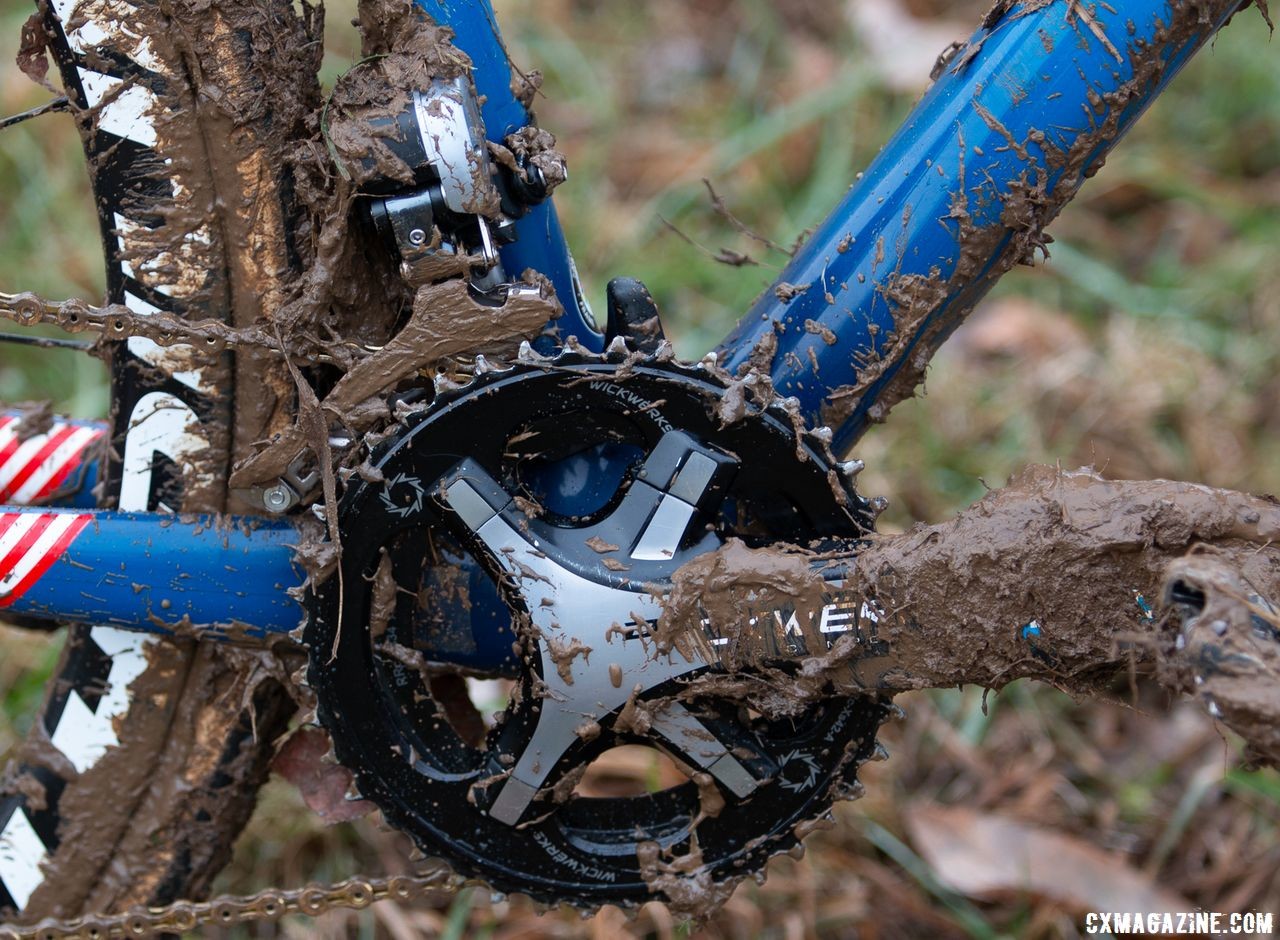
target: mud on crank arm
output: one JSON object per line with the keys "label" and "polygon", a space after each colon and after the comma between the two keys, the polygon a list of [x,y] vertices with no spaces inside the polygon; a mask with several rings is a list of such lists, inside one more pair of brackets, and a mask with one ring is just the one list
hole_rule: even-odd
{"label": "mud on crank arm", "polygon": [[[783,714],[753,713],[738,699],[694,686],[737,648],[707,634],[704,646],[663,645],[655,633],[679,569],[736,539],[761,548],[783,542],[841,550],[868,532],[876,511],[824,449],[825,435],[798,427],[788,407],[730,383],[718,372],[618,352],[602,358],[578,352],[486,371],[415,413],[369,458],[370,471],[350,477],[339,510],[341,572],[312,588],[303,640],[310,651],[308,676],[337,758],[353,772],[359,792],[428,852],[501,889],[583,906],[679,899],[690,878],[725,885],[760,871],[771,856],[792,849],[835,800],[858,793],[857,767],[879,753],[874,735],[890,706],[876,697],[833,698]],[[0,513],[0,606],[31,616],[260,643],[296,630],[300,611],[287,592],[304,580],[291,551],[302,536],[284,521],[172,517],[97,511],[14,509]],[[575,791],[584,772],[607,751],[629,743],[663,751],[686,776],[685,782],[644,796],[596,798]],[[744,629],[774,672],[813,648],[785,616],[751,618]],[[486,725],[466,695],[462,676],[505,676],[514,682],[511,700],[494,724]],[[843,632],[851,617],[834,609],[818,616],[818,638]]]}

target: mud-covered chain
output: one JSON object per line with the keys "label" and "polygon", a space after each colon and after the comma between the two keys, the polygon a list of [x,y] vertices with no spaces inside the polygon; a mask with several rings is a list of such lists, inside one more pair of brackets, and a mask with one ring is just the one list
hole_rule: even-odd
{"label": "mud-covered chain", "polygon": [[206,902],[179,901],[163,907],[136,908],[122,914],[96,914],[63,920],[47,919],[31,926],[0,925],[0,940],[109,940],[188,932],[207,925],[231,926],[275,919],[292,914],[315,917],[335,909],[361,910],[383,900],[407,902],[429,892],[456,892],[463,880],[442,867],[422,874],[373,879],[358,877],[327,885],[311,885],[291,890],[268,890],[245,896],[224,895]]}
{"label": "mud-covered chain", "polygon": [[[296,359],[328,359],[333,357],[324,351],[332,342],[322,343],[292,334],[289,349],[285,349],[272,329],[257,326],[236,327],[214,319],[189,320],[165,311],[140,314],[119,303],[95,307],[80,299],[55,301],[42,298],[30,292],[12,294],[0,292],[0,317],[21,326],[52,325],[72,333],[94,332],[109,340],[122,340],[135,336],[145,337],[162,346],[184,344],[209,353],[218,353],[230,347],[253,347]],[[365,350],[352,346],[343,352],[359,354]]]}

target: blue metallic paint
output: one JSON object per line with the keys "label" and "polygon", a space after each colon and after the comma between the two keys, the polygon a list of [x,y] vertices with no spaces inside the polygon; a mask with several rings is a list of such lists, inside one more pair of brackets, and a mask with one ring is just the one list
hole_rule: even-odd
{"label": "blue metallic paint", "polygon": [[[967,212],[974,228],[1003,227],[1002,238],[984,238],[985,256],[974,259],[977,275],[950,282],[952,292],[928,317],[932,346],[940,345],[994,280],[990,268],[1014,233],[1001,219],[1012,184],[1044,174],[1053,201],[1060,205],[1069,195],[1054,192],[1059,185],[1078,186],[1202,42],[1221,24],[1205,23],[1203,31],[1164,53],[1167,65],[1161,77],[1122,110],[1116,134],[1103,138],[1085,160],[1085,173],[1065,178],[1049,154],[1055,148],[1068,149],[1078,136],[1103,120],[1106,98],[1134,76],[1129,50],[1159,44],[1159,32],[1172,16],[1167,0],[1126,0],[1122,3],[1089,5],[1087,12],[1073,3],[1019,4],[970,39],[970,60],[947,67],[861,179],[784,270],[778,281],[808,288],[789,302],[767,290],[721,346],[722,363],[732,371],[746,363],[758,343],[772,332],[779,338],[771,374],[780,393],[797,397],[811,425],[831,424],[837,451],[847,449],[884,410],[879,398],[909,356],[859,384],[867,365],[877,361],[894,326],[894,302],[886,298],[888,280],[914,275],[948,283],[960,261],[960,213]],[[833,390],[857,386],[860,400],[846,415],[831,407]],[[1087,16],[1110,38],[1105,45],[1082,17]],[[1042,131],[1050,147],[1030,142]]]}
{"label": "blue metallic paint", "polygon": [[[98,510],[65,552],[8,610],[33,617],[115,626],[151,632],[200,631],[253,637],[269,633],[285,633],[300,626],[302,608],[285,592],[302,584],[303,574],[295,565],[291,548],[300,538],[291,526],[254,519],[197,517],[179,519],[168,515]],[[50,509],[6,507],[5,513],[50,513]]]}
{"label": "blue metallic paint", "polygon": [[[511,64],[489,0],[414,0],[438,24],[450,27],[455,33],[454,43],[470,56],[474,65],[473,75],[478,93],[485,98],[482,113],[488,137],[499,144],[510,133],[530,123],[530,116],[511,90]],[[596,351],[603,349],[604,340],[582,295],[577,276],[554,205],[550,199],[532,210],[517,223],[518,239],[500,251],[504,268],[515,278],[528,269],[540,272],[550,280],[566,312],[556,323],[561,339],[574,335],[586,348]]]}

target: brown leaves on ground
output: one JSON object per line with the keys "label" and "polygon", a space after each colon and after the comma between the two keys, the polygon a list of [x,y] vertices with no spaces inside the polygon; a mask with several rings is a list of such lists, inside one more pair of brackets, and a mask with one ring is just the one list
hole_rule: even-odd
{"label": "brown leaves on ground", "polygon": [[913,843],[934,872],[946,885],[971,897],[993,900],[1030,896],[1050,900],[1074,912],[1136,910],[1153,913],[1190,911],[1194,906],[1184,898],[1161,888],[1148,874],[1134,868],[1122,855],[1106,852],[1071,835],[1036,826],[998,814],[976,812],[967,808],[913,803],[903,815]]}

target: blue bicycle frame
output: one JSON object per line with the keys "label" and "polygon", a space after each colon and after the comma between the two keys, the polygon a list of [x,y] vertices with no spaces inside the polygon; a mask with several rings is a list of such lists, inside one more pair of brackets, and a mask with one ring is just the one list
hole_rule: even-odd
{"label": "blue bicycle frame", "polygon": [[[1035,247],[1034,237],[1191,55],[1226,19],[1198,21],[1175,0],[1118,0],[1119,7],[1031,0],[992,15],[937,80],[858,183],[791,261],[774,289],[764,294],[717,351],[731,373],[769,349],[776,389],[797,399],[809,424],[831,426],[836,451],[845,450],[914,385],[931,351],[949,335],[1000,273]],[[297,629],[301,611],[285,592],[303,582],[289,548],[299,537],[287,523],[257,519],[198,519],[77,509],[10,509],[0,513],[0,604],[19,614],[161,632],[209,633],[244,638],[278,636]],[[428,15],[454,29],[457,43],[473,59],[488,135],[497,141],[529,119],[511,91],[510,67],[488,0],[417,0]],[[566,308],[560,331],[599,351],[603,342],[582,297],[554,208],[548,203],[519,222],[519,239],[502,250],[507,271],[534,268],[549,276]],[[38,545],[51,546],[74,529],[60,554],[27,558]],[[477,636],[480,649],[500,658],[509,644],[488,644]],[[83,504],[82,488],[63,504]],[[910,336],[894,335],[909,320]]]}

